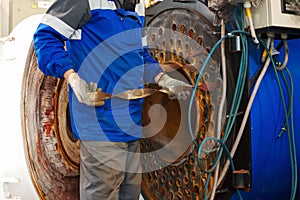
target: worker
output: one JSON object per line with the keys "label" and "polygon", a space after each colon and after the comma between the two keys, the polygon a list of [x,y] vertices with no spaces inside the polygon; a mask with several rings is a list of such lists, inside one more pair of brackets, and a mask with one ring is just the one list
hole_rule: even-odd
{"label": "worker", "polygon": [[80,200],[139,199],[141,178],[141,167],[138,141],[142,136],[142,107],[143,99],[128,100],[113,98],[93,99],[90,94],[99,91],[114,94],[134,89],[143,88],[145,82],[154,83],[172,92],[179,98],[185,98],[189,93],[185,91],[175,90],[176,86],[187,86],[185,82],[172,78],[165,73],[159,63],[149,55],[142,35],[145,13],[144,3],[132,0],[56,0],[46,12],[34,35],[34,46],[38,61],[39,69],[47,76],[64,79],[68,82],[70,115],[72,129],[74,136],[80,140]]}

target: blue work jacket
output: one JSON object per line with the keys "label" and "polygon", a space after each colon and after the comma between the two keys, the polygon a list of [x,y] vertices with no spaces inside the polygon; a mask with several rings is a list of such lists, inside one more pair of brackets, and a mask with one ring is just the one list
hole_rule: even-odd
{"label": "blue work jacket", "polygon": [[[152,58],[148,52],[142,36],[142,30],[144,22],[144,4],[140,1],[135,7],[135,12],[117,8],[114,2],[109,0],[57,0],[53,4],[47,11],[44,16],[34,35],[34,45],[38,61],[38,66],[45,75],[59,78],[63,78],[64,73],[70,69],[74,69],[87,83],[96,82],[103,91],[112,94],[143,87],[144,82],[153,82],[156,75],[162,71],[157,61]],[[105,101],[105,105],[94,107],[88,106],[79,102],[69,86],[69,103],[72,129],[74,134],[78,139],[85,140],[92,140],[122,142],[131,141],[141,137],[142,99],[136,100],[124,100],[113,98]]]}

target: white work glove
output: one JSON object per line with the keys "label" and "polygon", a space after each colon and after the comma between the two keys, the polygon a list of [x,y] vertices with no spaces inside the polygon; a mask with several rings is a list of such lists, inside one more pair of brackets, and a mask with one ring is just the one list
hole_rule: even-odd
{"label": "white work glove", "polygon": [[78,73],[74,72],[70,74],[67,80],[71,87],[73,91],[79,102],[83,103],[89,106],[100,106],[104,105],[104,101],[97,101],[97,102],[90,98],[87,94],[92,92],[101,91],[101,88],[97,88],[97,84],[92,82],[91,81],[90,86],[82,79],[78,76]]}
{"label": "white work glove", "polygon": [[192,88],[192,86],[184,82],[170,77],[166,74],[163,74],[159,79],[157,82],[158,85],[163,88],[170,92],[170,93],[169,97],[172,99],[176,98],[185,100],[189,97],[190,93],[190,92],[185,89]]}

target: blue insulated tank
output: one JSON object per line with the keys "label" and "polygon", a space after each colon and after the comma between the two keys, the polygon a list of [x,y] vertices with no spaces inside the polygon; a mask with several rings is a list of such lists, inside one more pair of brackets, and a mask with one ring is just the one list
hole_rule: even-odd
{"label": "blue insulated tank", "polygon": [[[241,192],[243,199],[250,200],[287,200],[291,198],[292,189],[299,189],[299,182],[296,186],[297,179],[299,180],[299,172],[297,175],[297,164],[299,164],[300,144],[299,145],[300,137],[299,133],[300,129],[299,119],[300,121],[300,109],[299,105],[300,99],[300,71],[299,60],[300,54],[299,49],[300,43],[300,39],[293,39],[288,41],[289,49],[289,59],[287,65],[292,77],[294,87],[293,110],[295,141],[295,150],[297,154],[297,161],[292,164],[290,154],[290,146],[292,144],[289,140],[288,132],[284,131],[285,117],[284,108],[274,68],[270,65],[262,81],[256,96],[250,113],[251,133],[252,161],[252,187],[250,192]],[[249,64],[250,74],[250,79],[262,65],[261,60],[261,51],[254,45],[250,46]],[[289,93],[284,80],[279,71],[279,75],[287,107],[292,106],[288,100]],[[284,53],[282,48],[277,60],[282,62]],[[231,200],[240,199],[236,193],[231,198]],[[299,191],[294,199],[300,199]],[[289,80],[286,71],[285,76],[288,82]],[[291,83],[289,87],[291,90]]]}

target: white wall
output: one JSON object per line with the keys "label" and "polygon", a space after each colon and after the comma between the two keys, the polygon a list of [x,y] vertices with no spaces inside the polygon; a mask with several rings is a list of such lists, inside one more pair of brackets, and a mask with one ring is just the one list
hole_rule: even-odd
{"label": "white wall", "polygon": [[9,33],[9,12],[10,2],[12,1],[8,0],[0,0],[0,37],[3,37],[8,35]]}

